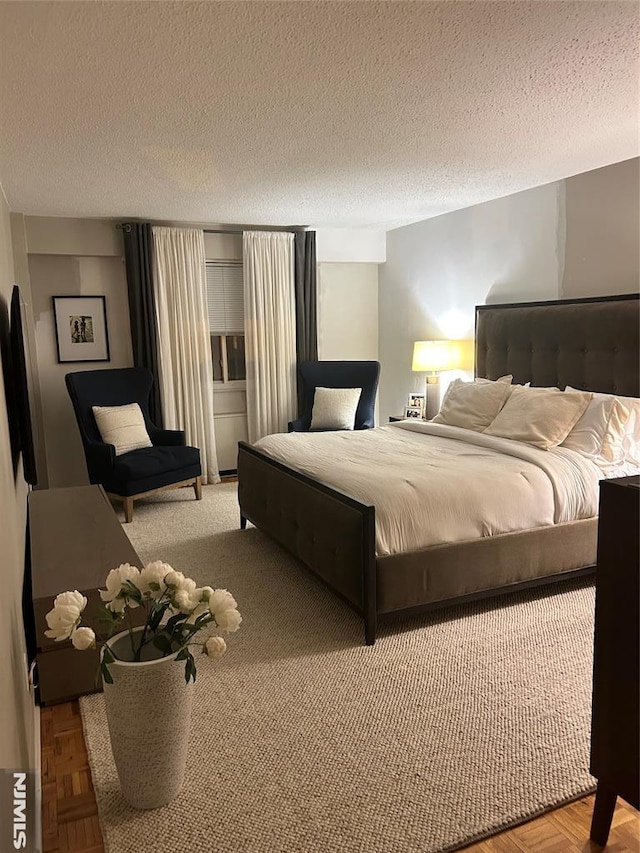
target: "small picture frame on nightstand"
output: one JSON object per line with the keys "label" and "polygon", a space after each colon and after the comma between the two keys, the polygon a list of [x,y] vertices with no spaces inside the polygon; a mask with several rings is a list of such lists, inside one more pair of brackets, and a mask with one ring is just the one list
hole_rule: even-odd
{"label": "small picture frame on nightstand", "polygon": [[404,414],[405,418],[421,419],[423,415],[423,409],[418,406],[406,406]]}
{"label": "small picture frame on nightstand", "polygon": [[424,413],[426,404],[426,398],[424,394],[410,394],[408,398],[407,408],[420,408],[421,412]]}

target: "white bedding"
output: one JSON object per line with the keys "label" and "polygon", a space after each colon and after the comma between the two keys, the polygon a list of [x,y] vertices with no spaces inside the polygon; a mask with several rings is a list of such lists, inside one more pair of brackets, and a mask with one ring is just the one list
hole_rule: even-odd
{"label": "white bedding", "polygon": [[376,505],[376,551],[379,556],[592,517],[597,514],[598,484],[603,474],[592,461],[569,449],[558,447],[544,451],[522,443],[440,424],[405,421],[372,430],[278,434],[261,438],[255,446],[272,457],[344,492],[364,503]]}

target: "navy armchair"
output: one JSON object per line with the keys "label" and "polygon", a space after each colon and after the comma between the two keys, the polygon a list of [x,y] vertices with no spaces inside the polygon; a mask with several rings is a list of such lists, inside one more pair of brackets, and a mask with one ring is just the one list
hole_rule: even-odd
{"label": "navy armchair", "polygon": [[375,427],[374,417],[375,403],[381,365],[376,361],[303,361],[298,364],[298,380],[302,387],[302,410],[299,418],[289,423],[289,432],[308,431],[311,425],[314,397],[316,387],[339,388],[361,388],[362,390],[356,413],[354,429],[366,429]]}
{"label": "navy armchair", "polygon": [[[67,374],[65,379],[78,424],[83,445],[90,482],[102,485],[109,496],[122,500],[126,522],[132,521],[134,500],[157,490],[192,485],[198,500],[202,498],[200,452],[198,448],[186,446],[185,433],[179,430],[164,430],[155,426],[149,418],[148,403],[153,381],[152,374],[145,368],[124,368],[117,369],[81,371]],[[153,446],[138,449],[116,456],[114,446],[103,442],[92,410],[92,406],[118,406],[138,402],[144,418],[145,425]]]}

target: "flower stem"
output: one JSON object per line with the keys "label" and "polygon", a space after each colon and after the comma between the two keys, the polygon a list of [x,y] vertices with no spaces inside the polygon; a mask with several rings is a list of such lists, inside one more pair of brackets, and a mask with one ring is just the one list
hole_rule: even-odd
{"label": "flower stem", "polygon": [[135,644],[132,624],[131,619],[130,610],[127,610],[127,621],[132,653],[135,660]]}
{"label": "flower stem", "polygon": [[145,603],[145,608],[147,613],[147,617],[145,623],[142,633],[140,642],[138,646],[137,650],[134,651],[134,661],[139,662],[141,657],[141,651],[144,644],[146,635],[149,625],[151,614],[151,610]]}

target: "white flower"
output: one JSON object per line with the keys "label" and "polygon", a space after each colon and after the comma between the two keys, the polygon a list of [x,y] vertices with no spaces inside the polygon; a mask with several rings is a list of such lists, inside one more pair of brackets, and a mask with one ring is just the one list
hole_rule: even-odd
{"label": "white flower", "polygon": [[45,631],[46,637],[53,638],[56,642],[68,639],[74,630],[87,603],[87,598],[77,591],[60,593],[54,600],[54,607],[45,617],[50,630]]}
{"label": "white flower", "polygon": [[183,589],[178,589],[173,596],[172,603],[182,614],[190,614],[194,608],[195,605],[188,591]]}
{"label": "white flower", "polygon": [[198,619],[198,618],[204,614],[210,615],[207,603],[202,603],[196,605],[186,620],[185,620],[187,624],[194,624]]}
{"label": "white flower", "polygon": [[79,615],[84,610],[87,604],[87,598],[75,589],[74,591],[62,593],[57,595],[54,601],[54,607],[64,606],[77,607]]}
{"label": "white flower", "polygon": [[131,607],[136,607],[138,602],[128,597],[123,585],[127,581],[131,581],[134,585],[138,586],[140,575],[140,571],[136,568],[126,563],[110,571],[106,579],[106,590],[100,590],[100,597],[106,604],[107,608],[115,612],[122,612],[127,605]]}
{"label": "white flower", "polygon": [[195,581],[189,578],[183,576],[178,585],[171,587],[171,603],[174,608],[185,614],[189,614],[198,606],[200,599],[200,593],[196,586]]}
{"label": "white flower", "polygon": [[235,609],[231,609],[224,610],[215,614],[215,620],[218,626],[223,630],[232,633],[238,630],[242,621],[242,618],[239,612]]}
{"label": "white flower", "polygon": [[197,588],[194,580],[190,578],[184,578],[179,588],[180,589],[187,592],[192,599],[193,597],[196,604],[199,600],[199,593],[197,597],[196,596]]}
{"label": "white flower", "polygon": [[226,642],[222,637],[216,636],[210,636],[203,645],[203,652],[209,657],[213,659],[219,658],[226,652]]}
{"label": "white flower", "polygon": [[149,563],[141,570],[137,585],[143,594],[147,594],[156,599],[160,598],[165,590],[164,578],[168,574],[173,571],[171,566],[161,561],[155,561]]}
{"label": "white flower", "polygon": [[79,627],[72,632],[71,639],[72,645],[79,650],[84,650],[95,647],[95,633],[91,628],[85,627]]}
{"label": "white flower", "polygon": [[200,593],[199,601],[203,603],[208,603],[212,594],[215,592],[210,586],[205,586],[196,590]]}
{"label": "white flower", "polygon": [[186,579],[183,573],[173,570],[172,570],[165,576],[164,580],[165,584],[169,587],[176,588],[181,588],[181,587]]}
{"label": "white flower", "polygon": [[231,594],[225,589],[217,589],[210,594],[208,604],[211,612],[217,620],[218,613],[228,610],[232,610],[237,608],[237,603]]}

